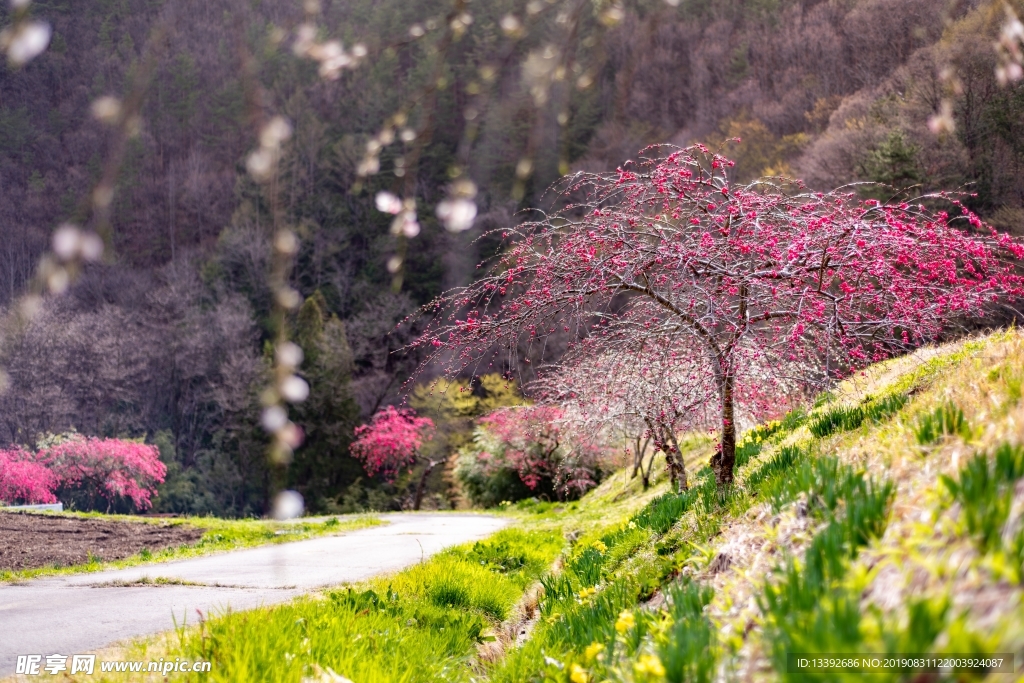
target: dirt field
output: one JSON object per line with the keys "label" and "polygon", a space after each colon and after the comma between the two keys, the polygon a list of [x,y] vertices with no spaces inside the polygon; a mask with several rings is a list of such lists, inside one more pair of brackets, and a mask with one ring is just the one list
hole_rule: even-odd
{"label": "dirt field", "polygon": [[204,531],[192,527],[85,519],[26,513],[0,512],[0,569],[11,570],[31,569],[53,565],[71,565],[86,563],[90,554],[101,560],[116,560],[136,554],[145,548],[152,550],[196,542]]}

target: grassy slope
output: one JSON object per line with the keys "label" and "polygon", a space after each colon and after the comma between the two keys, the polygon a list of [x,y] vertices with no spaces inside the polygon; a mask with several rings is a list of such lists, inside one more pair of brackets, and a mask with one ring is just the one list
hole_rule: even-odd
{"label": "grassy slope", "polygon": [[95,561],[71,566],[53,566],[27,570],[0,570],[0,582],[10,582],[51,575],[83,573],[191,558],[220,552],[274,543],[288,542],[344,532],[376,525],[382,523],[371,516],[342,517],[310,522],[299,521],[286,523],[264,520],[230,520],[207,517],[198,517],[178,519],[159,519],[95,513],[60,513],[78,517],[95,518],[122,522],[126,521],[164,525],[186,525],[206,530],[196,544],[172,547],[154,552],[146,550],[124,559],[110,562]]}
{"label": "grassy slope", "polygon": [[[581,539],[540,607],[546,619],[531,641],[489,671],[493,681],[670,681],[807,679],[806,673],[786,673],[788,652],[970,653],[1023,652],[1024,644],[1021,580],[1024,557],[1024,449],[1021,380],[1024,375],[1024,335],[1012,332],[917,353],[876,366],[819,400],[809,414],[797,413],[748,433],[742,442],[740,487],[724,496],[713,493],[706,471],[688,496],[665,496],[615,533]],[[862,674],[829,674],[814,680],[862,680]],[[898,680],[907,673],[891,672],[873,680]]]}
{"label": "grassy slope", "polygon": [[[665,489],[664,481],[643,493],[638,482],[619,474],[607,481],[585,501],[563,505],[547,503],[526,504],[505,512],[518,522],[483,542],[467,544],[447,550],[409,569],[353,586],[326,591],[279,606],[226,615],[107,654],[106,658],[153,659],[158,657],[213,660],[212,670],[203,680],[230,681],[300,681],[307,677],[331,681],[330,670],[361,683],[392,681],[467,681],[478,679],[487,662],[500,658],[522,630],[532,626],[537,609],[537,580],[547,574],[568,545],[567,539],[590,529],[614,526]],[[90,680],[129,680],[117,676]]]}

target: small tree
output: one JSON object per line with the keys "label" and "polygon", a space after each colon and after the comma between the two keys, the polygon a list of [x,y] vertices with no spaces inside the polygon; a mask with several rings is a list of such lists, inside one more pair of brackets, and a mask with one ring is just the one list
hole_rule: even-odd
{"label": "small tree", "polygon": [[370,424],[358,426],[355,430],[355,440],[349,448],[354,457],[361,461],[369,476],[379,476],[387,481],[393,481],[398,473],[419,463],[424,465],[414,496],[413,510],[419,510],[428,476],[441,461],[422,457],[420,451],[425,440],[432,439],[435,424],[429,418],[419,417],[410,409],[401,410],[389,406],[374,415]]}
{"label": "small tree", "polygon": [[164,482],[167,467],[159,458],[159,451],[155,446],[117,439],[102,439],[73,434],[43,442],[34,457],[36,463],[45,467],[55,475],[59,495],[65,497],[78,497],[87,507],[98,508],[102,499],[108,512],[118,500],[128,499],[136,509],[143,510],[150,508],[158,485]]}
{"label": "small tree", "polygon": [[563,180],[564,209],[504,232],[515,239],[487,275],[432,302],[433,324],[419,343],[433,347],[425,364],[442,364],[453,374],[493,362],[502,349],[515,362],[521,347],[557,334],[569,334],[594,358],[615,340],[630,339],[634,348],[650,338],[687,349],[688,362],[708,368],[707,401],[717,404],[720,442],[712,463],[718,485],[731,485],[735,461],[737,402],[743,395],[769,397],[790,381],[820,387],[858,367],[935,339],[954,316],[982,314],[1003,296],[1024,294],[1022,280],[1008,259],[1024,259],[1024,246],[996,233],[952,199],[961,218],[928,209],[923,203],[879,203],[845,191],[807,192],[800,183],[768,178],[745,186],[732,186],[727,176],[731,161],[697,146],[631,164],[613,174],[579,174]]}
{"label": "small tree", "polygon": [[[604,351],[591,354],[589,341],[574,346],[551,371],[546,372],[529,387],[545,401],[563,405],[568,419],[578,422],[580,431],[592,433],[610,429],[622,435],[633,455],[633,477],[640,475],[645,490],[649,484],[654,455],[658,450],[664,453],[670,479],[674,487],[683,490],[689,486],[676,435],[678,431],[704,429],[714,423],[706,404],[710,378],[709,367],[700,364],[684,349],[660,344],[658,339],[646,339],[638,346],[631,347],[629,336],[614,341],[604,340]],[[646,463],[647,452],[650,445],[654,446]]]}

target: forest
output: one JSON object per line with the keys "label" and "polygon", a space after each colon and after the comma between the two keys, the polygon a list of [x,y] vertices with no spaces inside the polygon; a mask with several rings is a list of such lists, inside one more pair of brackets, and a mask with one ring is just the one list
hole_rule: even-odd
{"label": "forest", "polygon": [[[563,266],[579,278],[579,262],[516,272],[525,236],[538,235],[573,202],[559,178],[590,178],[597,193],[616,191],[593,179],[643,165],[647,146],[667,143],[689,151],[675,171],[729,162],[729,189],[767,175],[799,178],[824,197],[844,185],[859,203],[958,191],[950,214],[916,223],[922,242],[935,224],[949,240],[922,259],[937,261],[975,247],[953,221],[985,222],[1003,236],[1024,237],[1024,82],[1021,78],[1020,0],[529,0],[399,2],[395,0],[206,0],[40,0],[0,7],[9,59],[0,68],[0,336],[0,448],[46,450],[84,438],[136,441],[155,447],[166,473],[152,502],[154,512],[261,517],[281,487],[300,492],[309,511],[333,513],[577,496],[600,482],[610,466],[595,453],[612,447],[577,437],[557,468],[545,459],[568,442],[563,417],[573,401],[614,373],[633,395],[671,392],[679,420],[604,393],[598,401],[640,420],[622,435],[646,484],[647,453],[663,452],[674,480],[687,486],[676,436],[681,426],[714,430],[716,418],[693,408],[717,404],[730,374],[712,388],[700,383],[714,372],[696,361],[655,391],[647,374],[630,374],[608,355],[593,361],[558,333],[534,344],[524,317],[506,331],[465,325],[466,295],[485,319],[498,272],[523,301],[563,305],[537,284]],[[910,336],[886,338],[887,354],[935,339],[937,318],[981,312],[981,298],[928,314],[903,310]],[[778,384],[761,397],[762,382],[738,389],[738,413],[721,427],[721,438],[796,385]],[[410,455],[398,464],[358,440],[360,426],[381,424]],[[87,240],[64,254],[65,226],[102,239],[102,258],[88,258]],[[632,351],[626,327],[648,324],[637,310],[613,323],[619,358]],[[15,51],[33,27],[46,25],[46,47],[26,60]],[[627,305],[611,297],[574,322],[574,332]],[[465,363],[458,348],[491,349],[500,336],[511,352]],[[893,272],[892,286],[921,300],[949,292],[902,282]],[[743,359],[754,366],[773,362],[774,339]],[[579,371],[550,377],[535,369],[563,358]],[[751,210],[752,195],[721,193],[738,214]],[[653,366],[676,359],[675,340],[654,351]],[[578,232],[580,249],[589,248],[604,223]],[[1019,281],[1007,279],[999,291],[1020,296]],[[532,411],[497,411],[527,401],[538,401]],[[643,168],[654,176],[666,169],[656,159]],[[879,242],[880,260],[899,249]],[[794,378],[810,375],[792,358]],[[757,211],[797,210],[775,203]],[[274,410],[294,404],[279,423]]]}

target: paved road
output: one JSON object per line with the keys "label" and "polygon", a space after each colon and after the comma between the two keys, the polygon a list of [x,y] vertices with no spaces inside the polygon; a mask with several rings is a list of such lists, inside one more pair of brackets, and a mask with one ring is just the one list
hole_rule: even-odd
{"label": "paved road", "polygon": [[[451,545],[484,538],[507,525],[507,520],[481,515],[395,514],[380,516],[389,524],[335,536],[244,550],[194,559],[79,575],[39,579],[16,585],[0,585],[0,678],[14,673],[18,654],[85,654],[125,639],[169,630],[185,619],[194,624],[199,609],[203,612],[246,609],[286,600],[321,587],[366,579],[375,575],[398,570]],[[168,579],[179,584],[138,584],[145,577],[151,580]]]}

